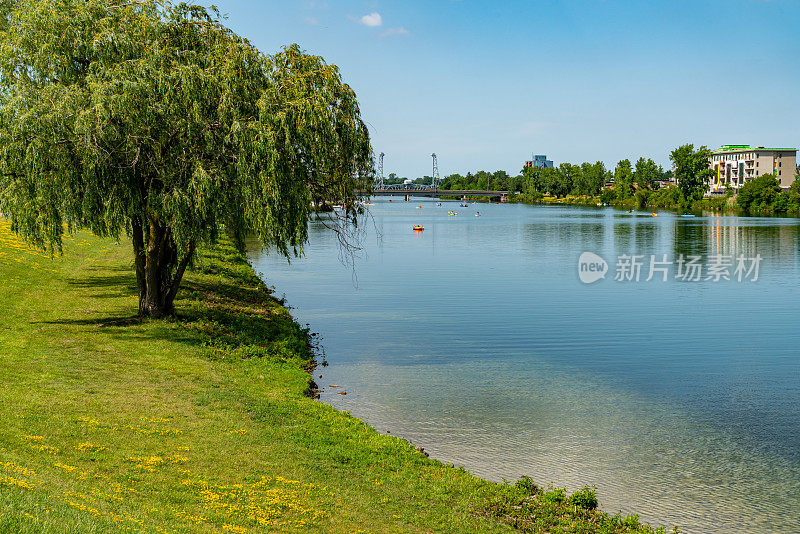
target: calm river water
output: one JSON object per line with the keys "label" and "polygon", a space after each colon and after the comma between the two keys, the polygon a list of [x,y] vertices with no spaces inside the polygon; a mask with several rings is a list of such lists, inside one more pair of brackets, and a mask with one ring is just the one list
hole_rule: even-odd
{"label": "calm river water", "polygon": [[[320,224],[313,224],[305,257],[288,263],[277,255],[251,250],[250,260],[279,295],[285,295],[297,319],[321,334],[329,367],[319,369],[322,400],[365,420],[380,431],[406,437],[442,461],[462,465],[476,475],[498,481],[528,474],[542,486],[550,483],[573,490],[587,484],[597,486],[600,505],[607,511],[636,512],[645,521],[690,532],[800,532],[800,220],[785,218],[706,217],[686,218],[663,212],[657,217],[612,209],[484,204],[461,208],[458,203],[416,199],[406,202],[375,199],[360,255],[354,269],[341,263],[337,238]],[[609,262],[607,277],[589,285],[578,279],[578,258],[588,250]],[[620,255],[642,255],[640,280],[614,281]],[[677,280],[679,257],[700,256],[701,281]],[[709,264],[730,257],[734,265],[717,270],[729,273],[732,280],[706,280]],[[651,254],[662,262],[666,253],[667,282],[659,270],[649,282]],[[759,267],[737,281],[737,256],[743,256],[748,271],[759,254]],[[331,384],[341,385],[348,395],[337,395]],[[413,233],[413,224],[424,224],[425,232]]]}

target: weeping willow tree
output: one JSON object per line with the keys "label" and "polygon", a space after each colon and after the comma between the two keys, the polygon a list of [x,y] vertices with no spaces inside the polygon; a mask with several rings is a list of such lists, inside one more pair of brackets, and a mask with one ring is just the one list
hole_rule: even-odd
{"label": "weeping willow tree", "polygon": [[53,253],[62,253],[62,236],[85,227],[100,236],[127,237],[132,241],[141,315],[156,317],[171,314],[184,271],[200,243],[215,240],[222,228],[243,248],[245,237],[252,236],[286,256],[299,253],[307,239],[307,225],[317,203],[334,200],[347,207],[333,224],[340,232],[356,224],[359,201],[369,188],[374,171],[370,140],[353,90],[343,82],[337,68],[293,45],[268,56],[223,25],[215,9],[149,0],[0,0],[0,211],[11,220],[13,229],[32,243]]}

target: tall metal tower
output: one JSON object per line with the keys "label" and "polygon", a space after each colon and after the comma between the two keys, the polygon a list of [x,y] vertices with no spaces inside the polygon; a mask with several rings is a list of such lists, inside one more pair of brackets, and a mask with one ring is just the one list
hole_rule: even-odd
{"label": "tall metal tower", "polygon": [[384,158],[385,154],[381,151],[379,158],[378,175],[376,181],[377,181],[378,189],[384,189]]}
{"label": "tall metal tower", "polygon": [[431,154],[433,162],[432,179],[432,183],[431,185],[433,189],[438,189],[440,181],[437,156],[434,152],[433,154]]}

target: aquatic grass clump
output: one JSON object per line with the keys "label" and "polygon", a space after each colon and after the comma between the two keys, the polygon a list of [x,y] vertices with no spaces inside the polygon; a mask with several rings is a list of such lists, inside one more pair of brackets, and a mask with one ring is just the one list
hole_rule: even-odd
{"label": "aquatic grass clump", "polygon": [[573,505],[588,510],[593,510],[597,508],[598,502],[595,489],[594,490],[587,486],[574,493],[569,497],[568,502]]}
{"label": "aquatic grass clump", "polygon": [[519,491],[525,492],[529,494],[533,494],[540,493],[540,489],[535,483],[532,478],[526,475],[523,475],[516,481],[515,486]]}
{"label": "aquatic grass clump", "polygon": [[[545,490],[540,489],[529,476],[523,476],[513,485],[507,485],[505,493],[490,500],[485,507],[486,514],[500,519],[521,532],[542,534],[554,532],[590,534],[665,534],[665,528],[654,528],[641,523],[637,515],[613,515],[597,510],[598,502],[595,491],[587,486],[569,495],[566,489],[549,487]],[[671,532],[679,533],[676,526]]]}

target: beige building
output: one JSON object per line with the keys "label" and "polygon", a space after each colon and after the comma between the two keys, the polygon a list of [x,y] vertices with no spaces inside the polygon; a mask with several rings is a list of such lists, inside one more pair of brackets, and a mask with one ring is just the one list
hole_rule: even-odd
{"label": "beige building", "polygon": [[719,149],[714,151],[710,159],[710,166],[716,172],[711,181],[710,188],[711,192],[724,190],[728,185],[737,189],[747,181],[764,174],[774,174],[784,188],[789,187],[795,179],[797,159],[796,160],[797,148],[778,148],[752,147],[748,145],[724,145]]}

